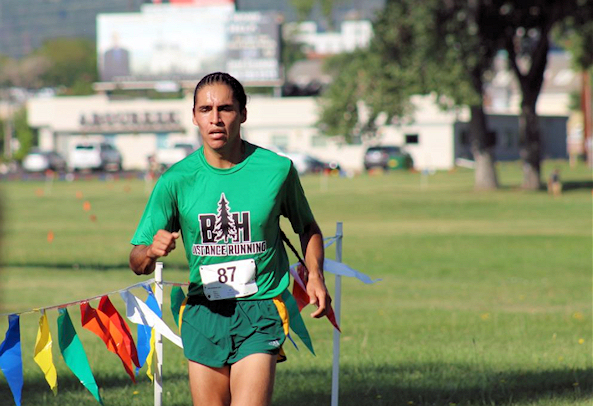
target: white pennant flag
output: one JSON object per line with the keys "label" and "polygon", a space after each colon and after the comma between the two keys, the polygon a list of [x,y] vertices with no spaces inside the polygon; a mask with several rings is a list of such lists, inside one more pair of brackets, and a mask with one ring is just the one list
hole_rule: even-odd
{"label": "white pennant flag", "polygon": [[[346,264],[329,259],[324,259],[324,270],[336,275],[344,276],[349,277],[354,277],[367,284],[371,284],[377,282],[382,280],[378,279],[373,280],[367,275],[353,269]],[[299,263],[295,263],[290,266],[290,272],[296,282],[305,290],[305,287],[298,276],[297,269]]]}
{"label": "white pennant flag", "polygon": [[349,277],[354,277],[358,279],[367,284],[374,283],[382,279],[377,279],[373,280],[367,275],[355,270],[351,268],[346,264],[329,259],[324,259],[324,270],[334,274]]}
{"label": "white pennant flag", "polygon": [[181,338],[172,331],[163,320],[152,311],[143,301],[136,297],[128,291],[122,291],[120,294],[126,305],[126,317],[132,322],[136,324],[146,325],[154,329],[162,335],[181,348],[183,347]]}

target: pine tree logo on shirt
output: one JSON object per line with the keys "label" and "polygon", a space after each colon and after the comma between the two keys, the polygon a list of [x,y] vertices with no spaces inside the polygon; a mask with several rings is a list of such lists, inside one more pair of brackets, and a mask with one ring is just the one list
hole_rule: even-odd
{"label": "pine tree logo on shirt", "polygon": [[216,218],[214,234],[215,232],[215,241],[227,241],[229,237],[233,238],[236,237],[237,233],[233,217],[230,212],[229,204],[225,196],[222,192],[218,205],[218,212]]}
{"label": "pine tree logo on shirt", "polygon": [[222,192],[217,204],[217,213],[199,214],[201,244],[193,244],[193,255],[202,256],[232,256],[247,255],[261,253],[266,251],[266,241],[251,242],[250,211],[240,212],[232,212],[230,202]]}

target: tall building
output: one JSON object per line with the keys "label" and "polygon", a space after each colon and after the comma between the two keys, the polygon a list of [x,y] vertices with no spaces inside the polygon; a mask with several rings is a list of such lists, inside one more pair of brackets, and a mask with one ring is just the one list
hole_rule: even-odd
{"label": "tall building", "polygon": [[81,37],[96,40],[96,17],[99,13],[139,11],[142,3],[151,2],[149,0],[11,0],[0,0],[0,54],[16,58],[23,57],[40,46],[45,40],[60,37]]}
{"label": "tall building", "polygon": [[[0,0],[0,54],[16,58],[23,57],[40,46],[45,40],[60,37],[80,37],[96,40],[96,17],[98,13],[125,12],[139,12],[143,3],[167,3],[183,5],[193,1],[187,0]],[[342,0],[335,3],[331,23],[338,28],[341,22],[348,19],[373,19],[378,10],[384,6],[386,0]],[[276,11],[284,16],[285,21],[296,21],[298,17],[291,0],[235,0],[236,11]],[[323,31],[328,28],[328,23],[317,5],[307,19],[315,21]],[[203,0],[194,0],[197,5],[209,1]],[[218,0],[209,0],[215,4]]]}

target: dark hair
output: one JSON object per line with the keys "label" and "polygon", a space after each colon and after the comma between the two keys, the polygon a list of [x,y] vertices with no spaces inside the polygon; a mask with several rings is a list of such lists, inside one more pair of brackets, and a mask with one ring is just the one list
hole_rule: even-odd
{"label": "dark hair", "polygon": [[197,93],[200,89],[205,86],[217,83],[224,84],[230,87],[233,93],[233,97],[238,102],[241,112],[246,108],[247,97],[243,87],[239,81],[227,73],[221,72],[214,72],[203,77],[198,83],[194,91],[194,104],[193,108],[195,111]]}

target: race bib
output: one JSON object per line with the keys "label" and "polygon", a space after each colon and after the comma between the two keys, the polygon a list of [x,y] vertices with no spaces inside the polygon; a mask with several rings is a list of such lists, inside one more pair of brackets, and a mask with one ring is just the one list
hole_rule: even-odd
{"label": "race bib", "polygon": [[200,266],[200,273],[203,285],[203,289],[207,299],[212,301],[233,298],[243,297],[251,295],[258,291],[258,287],[255,280],[256,272],[256,265],[253,259],[234,261],[217,264]]}

